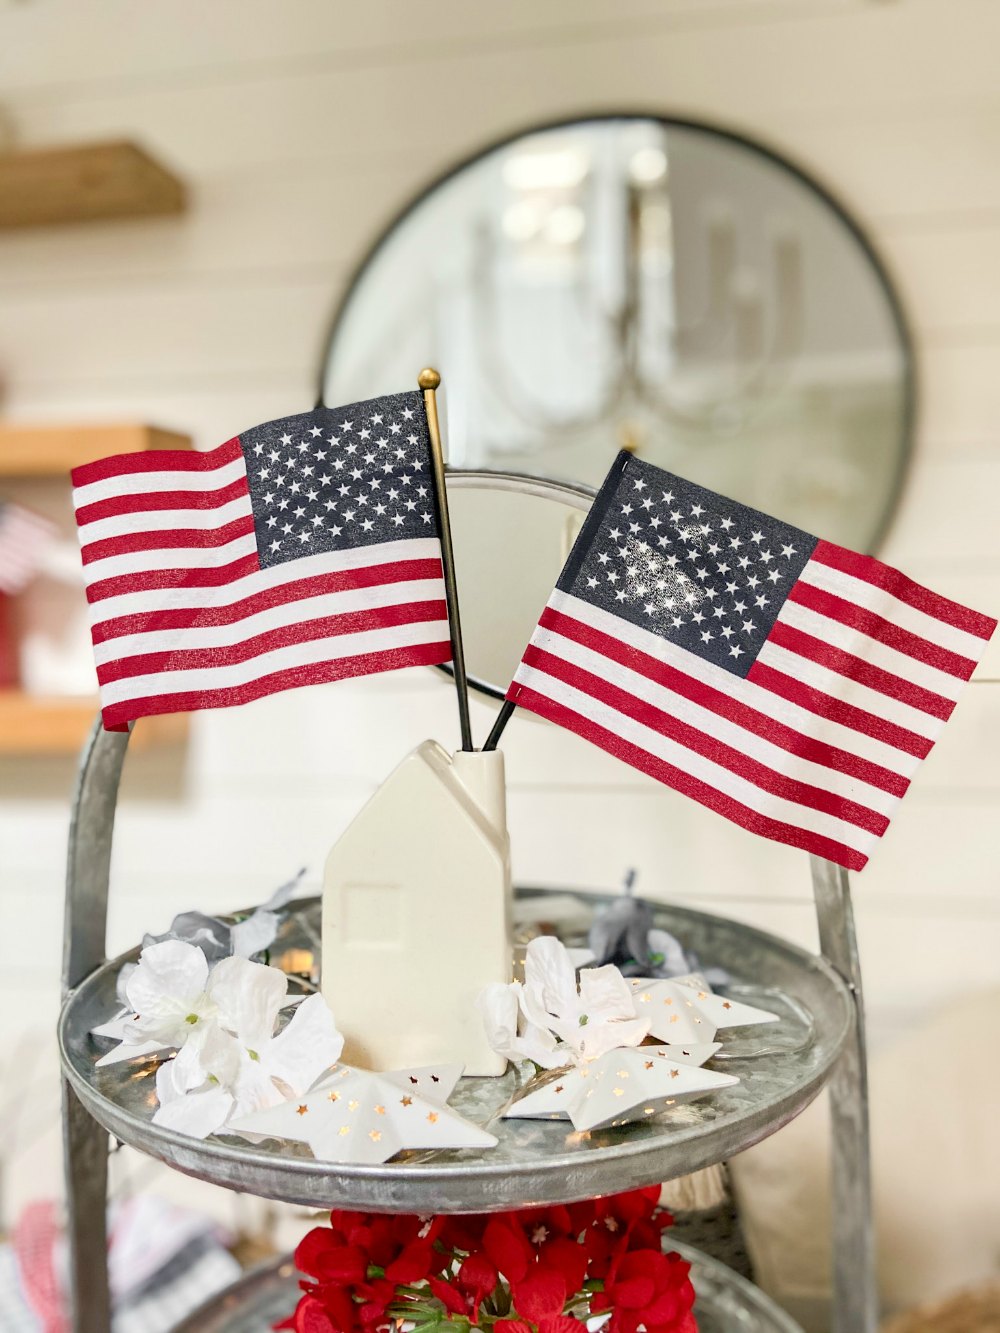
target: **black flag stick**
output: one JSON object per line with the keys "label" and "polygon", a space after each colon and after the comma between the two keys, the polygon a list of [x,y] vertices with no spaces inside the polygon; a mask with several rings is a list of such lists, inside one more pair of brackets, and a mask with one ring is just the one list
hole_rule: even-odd
{"label": "black flag stick", "polygon": [[467,752],[473,751],[467,680],[452,540],[446,488],[444,463],[435,392],[441,381],[440,373],[429,367],[422,370],[418,377],[418,384],[423,393],[430,443],[433,483],[442,555],[442,563],[446,594],[454,677],[456,687],[461,735],[461,749]]}
{"label": "black flag stick", "polygon": [[516,706],[511,700],[505,700],[498,714],[492,729],[483,747],[483,751],[491,751],[495,749],[506,726],[513,714]]}

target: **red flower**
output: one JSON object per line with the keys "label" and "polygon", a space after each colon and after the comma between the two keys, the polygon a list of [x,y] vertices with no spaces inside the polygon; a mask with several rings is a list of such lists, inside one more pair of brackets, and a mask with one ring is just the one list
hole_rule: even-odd
{"label": "red flower", "polygon": [[536,1269],[521,1281],[512,1284],[513,1302],[518,1314],[539,1325],[548,1317],[561,1315],[567,1298],[567,1288],[565,1278],[555,1270]]}
{"label": "red flower", "polygon": [[319,1301],[308,1295],[301,1299],[292,1317],[272,1327],[278,1330],[284,1329],[292,1330],[296,1333],[336,1333],[335,1326]]}
{"label": "red flower", "polygon": [[483,1299],[493,1291],[499,1280],[498,1270],[484,1254],[471,1254],[464,1260],[459,1269],[457,1277],[458,1284],[471,1299],[473,1323],[478,1322],[480,1305]]}
{"label": "red flower", "polygon": [[446,1309],[451,1313],[463,1315],[467,1313],[467,1307],[463,1295],[453,1286],[444,1280],[433,1277],[428,1277],[428,1284],[434,1295],[444,1304]]}
{"label": "red flower", "polygon": [[512,1284],[519,1282],[526,1276],[535,1256],[531,1246],[513,1215],[500,1215],[489,1220],[483,1234],[483,1247],[487,1255],[501,1274]]}
{"label": "red flower", "polygon": [[694,1293],[688,1278],[689,1265],[675,1255],[665,1255],[659,1250],[635,1250],[624,1254],[614,1261],[605,1279],[603,1292],[595,1294],[591,1301],[591,1310],[595,1313],[610,1309],[613,1313],[609,1327],[612,1333],[635,1333],[641,1325],[650,1333],[675,1333],[679,1321],[688,1315],[693,1305]]}

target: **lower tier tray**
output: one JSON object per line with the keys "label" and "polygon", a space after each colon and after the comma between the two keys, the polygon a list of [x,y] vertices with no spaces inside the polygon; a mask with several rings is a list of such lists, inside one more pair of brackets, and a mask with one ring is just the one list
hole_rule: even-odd
{"label": "lower tier tray", "polygon": [[[500,1119],[500,1114],[520,1085],[520,1074],[512,1068],[500,1079],[462,1078],[451,1100],[458,1111],[490,1129],[500,1140],[494,1149],[406,1153],[378,1167],[316,1162],[305,1145],[269,1140],[256,1146],[233,1135],[199,1140],[153,1125],[155,1062],[147,1058],[96,1068],[102,1050],[88,1033],[118,1012],[114,986],[120,965],[137,957],[137,949],[95,970],[67,1000],[60,1019],[59,1038],[65,1074],[86,1110],[117,1139],[189,1175],[236,1190],[310,1207],[340,1207],[389,1212],[485,1212],[539,1203],[577,1200],[668,1180],[725,1159],[761,1140],[799,1113],[821,1089],[849,1034],[853,1003],[845,983],[826,961],[779,939],[736,922],[687,909],[657,905],[655,923],[673,933],[709,967],[725,968],[732,981],[720,990],[781,1015],[779,1023],[729,1032],[712,1066],[740,1076],[740,1084],[629,1127],[579,1133],[566,1121]],[[537,925],[556,930],[568,945],[583,945],[595,909],[611,901],[607,896],[519,889],[516,913],[522,933]],[[275,958],[316,950],[320,904],[312,900],[296,905],[272,951]]]}
{"label": "lower tier tray", "polygon": [[[670,1242],[668,1233],[665,1247],[680,1253],[692,1264],[691,1278],[697,1294],[695,1309],[699,1333],[801,1333],[800,1327],[756,1287],[720,1263],[683,1244]],[[299,1295],[298,1275],[290,1259],[284,1259],[256,1270],[202,1307],[176,1328],[174,1333],[269,1333],[274,1323],[285,1317],[293,1310]]]}

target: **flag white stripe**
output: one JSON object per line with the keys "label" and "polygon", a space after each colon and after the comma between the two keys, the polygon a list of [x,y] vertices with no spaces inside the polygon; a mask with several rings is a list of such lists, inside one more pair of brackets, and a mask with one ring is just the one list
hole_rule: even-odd
{"label": "flag white stripe", "polygon": [[799,603],[787,600],[778,615],[777,622],[806,633],[833,647],[848,652],[884,670],[953,701],[957,700],[965,685],[965,681],[915,659],[887,645]]}
{"label": "flag white stripe", "polygon": [[515,680],[633,744],[658,759],[670,764],[761,815],[836,840],[867,856],[876,842],[875,835],[826,813],[773,795],[727,769],[646,727],[591,696],[521,662],[515,676]]}
{"label": "flag white stripe", "polygon": [[154,510],[116,515],[79,525],[81,547],[93,542],[123,535],[130,535],[142,532],[189,530],[213,530],[242,517],[254,516],[248,493],[216,508]]}
{"label": "flag white stripe", "polygon": [[122,635],[93,646],[97,665],[150,653],[219,648],[241,643],[259,634],[294,624],[302,624],[334,615],[425,601],[444,601],[445,593],[443,578],[385,584],[300,599],[249,615],[231,624],[215,625],[211,624]]}
{"label": "flag white stripe", "polygon": [[757,662],[775,669],[834,698],[894,723],[932,741],[938,737],[944,724],[940,719],[831,670],[809,659],[767,641],[758,656]]}
{"label": "flag white stripe", "polygon": [[123,473],[76,487],[73,491],[74,508],[79,509],[96,501],[125,496],[174,491],[214,491],[246,477],[246,467],[242,456],[210,469],[171,469],[160,472],[144,471]]}
{"label": "flag white stripe", "polygon": [[898,798],[855,777],[801,757],[725,718],[650,680],[646,677],[560,634],[539,626],[531,639],[537,647],[594,674],[599,678],[650,704],[670,718],[676,719],[729,746],[741,754],[758,761],[776,773],[825,790],[887,816],[896,808]]}
{"label": "flag white stripe", "polygon": [[144,550],[106,557],[85,565],[85,575],[88,585],[108,578],[132,575],[151,571],[219,568],[246,556],[258,553],[254,533],[248,533],[220,546],[199,548],[189,547]]}
{"label": "flag white stripe", "polygon": [[331,660],[342,660],[361,655],[447,640],[449,632],[446,617],[439,621],[423,622],[292,644],[257,655],[245,662],[203,669],[157,672],[111,682],[101,687],[101,702],[103,707],[150,695],[165,695],[230,688],[243,685],[274,673]]}
{"label": "flag white stripe", "polygon": [[319,553],[254,571],[220,587],[180,587],[119,594],[90,604],[90,624],[95,625],[125,615],[174,610],[197,610],[232,605],[252,595],[304,579],[368,568],[390,563],[440,558],[441,550],[438,537],[410,539]]}
{"label": "flag white stripe", "polygon": [[919,759],[887,743],[814,713],[694,655],[672,643],[568,594],[555,590],[549,598],[549,606],[621,641],[631,647],[686,673],[764,715],[824,742],[876,763],[907,778],[912,776],[919,764]]}
{"label": "flag white stripe", "polygon": [[799,578],[810,585],[870,611],[934,644],[974,661],[979,661],[986,645],[986,640],[936,618],[896,598],[882,589],[815,560],[809,560]]}

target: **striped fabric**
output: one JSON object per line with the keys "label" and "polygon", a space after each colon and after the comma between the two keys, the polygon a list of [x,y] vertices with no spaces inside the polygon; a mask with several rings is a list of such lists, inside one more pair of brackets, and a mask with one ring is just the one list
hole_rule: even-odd
{"label": "striped fabric", "polygon": [[402,394],[340,409],[323,409],[259,426],[209,452],[155,451],[106,459],[74,470],[74,494],[104,722],[114,729],[144,715],[245,703],[278,690],[450,659],[449,632],[426,433],[419,394]]}
{"label": "striped fabric", "polygon": [[519,665],[507,699],[559,724],[750,830],[855,869],[863,867],[916,770],[945,725],[997,622],[937,595],[871,557],[854,554],[622,454],[602,490]]}
{"label": "striped fabric", "polygon": [[46,549],[54,539],[54,528],[47,520],[18,504],[0,501],[0,593],[10,596],[19,593],[30,583],[37,573]]}

